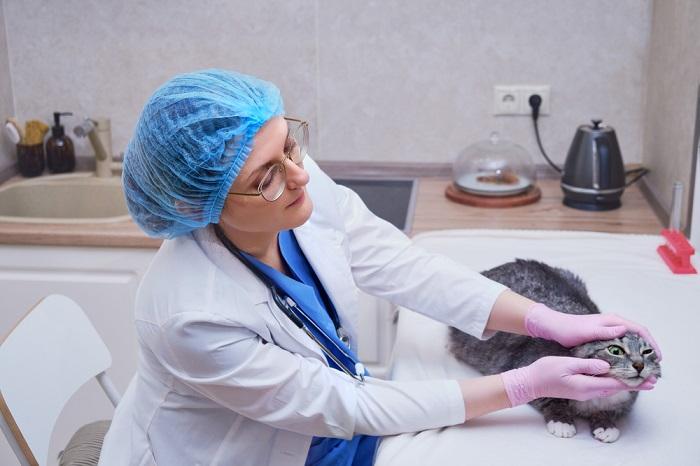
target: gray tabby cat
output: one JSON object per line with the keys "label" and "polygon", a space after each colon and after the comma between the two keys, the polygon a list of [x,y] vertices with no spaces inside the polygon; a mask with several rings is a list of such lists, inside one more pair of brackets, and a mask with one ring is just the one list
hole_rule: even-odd
{"label": "gray tabby cat", "polygon": [[[643,380],[653,374],[658,378],[661,374],[656,355],[651,346],[636,334],[628,333],[621,337],[611,340],[592,342],[568,349],[552,341],[502,332],[498,332],[488,340],[483,341],[451,327],[449,334],[449,350],[460,360],[475,368],[485,375],[497,374],[511,369],[525,366],[544,356],[568,356],[603,359],[611,365],[609,375],[617,378],[632,387],[641,384]],[[573,314],[590,314],[601,313],[589,297],[585,285],[581,279],[568,270],[551,267],[543,263],[531,260],[518,259],[481,273],[487,277],[507,286],[513,291],[558,311]],[[572,437],[576,432],[574,417],[588,418],[592,435],[601,442],[615,442],[620,434],[614,422],[629,412],[638,395],[636,391],[624,391],[612,396],[584,401],[551,398],[540,398],[529,403],[544,415],[548,431],[557,437]]]}

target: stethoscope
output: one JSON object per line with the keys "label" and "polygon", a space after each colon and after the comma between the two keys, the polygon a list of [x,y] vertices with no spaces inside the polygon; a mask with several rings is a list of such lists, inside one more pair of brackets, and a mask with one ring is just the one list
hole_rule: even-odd
{"label": "stethoscope", "polygon": [[[307,334],[321,348],[322,352],[347,374],[359,382],[364,383],[365,366],[360,362],[355,362],[354,371],[349,369],[319,338],[310,331],[299,316],[301,315],[336,349],[349,360],[353,362],[353,357],[324,332],[297,304],[291,297],[286,295],[274,284],[270,278],[252,264],[238,248],[228,239],[219,226],[215,224],[214,229],[217,237],[226,248],[230,252],[237,258],[267,286],[271,293],[273,300],[278,307],[296,326]],[[349,337],[341,326],[337,325],[338,336],[343,343],[349,344]]]}

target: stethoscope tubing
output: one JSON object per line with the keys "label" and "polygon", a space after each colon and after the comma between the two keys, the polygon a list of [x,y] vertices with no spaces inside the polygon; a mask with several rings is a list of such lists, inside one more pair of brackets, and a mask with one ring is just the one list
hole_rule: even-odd
{"label": "stethoscope tubing", "polygon": [[307,327],[304,323],[294,312],[295,310],[305,317],[306,320],[311,323],[318,332],[322,335],[340,352],[348,359],[353,360],[351,356],[331,338],[292,300],[294,303],[293,307],[284,299],[278,291],[278,287],[262,272],[257,269],[225,235],[218,225],[214,225],[214,229],[217,236],[223,245],[266,285],[272,294],[273,300],[278,307],[295,325],[306,333],[321,349],[324,354],[328,357],[349,376],[363,384],[364,382],[364,366],[359,362],[355,364],[355,373],[351,372]]}

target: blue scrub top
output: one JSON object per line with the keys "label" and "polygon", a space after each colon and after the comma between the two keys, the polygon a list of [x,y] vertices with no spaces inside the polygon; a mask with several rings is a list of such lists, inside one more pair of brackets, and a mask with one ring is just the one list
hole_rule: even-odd
{"label": "blue scrub top", "polygon": [[[330,338],[354,359],[347,367],[353,372],[354,363],[360,360],[339,338],[336,331],[339,321],[333,304],[303,253],[292,231],[286,230],[279,233],[278,242],[282,257],[292,277],[288,276],[265,264],[248,254],[244,253],[251,263],[265,274],[282,290],[296,302],[306,315],[298,315],[310,331],[323,343]],[[363,435],[356,435],[350,440],[333,438],[313,437],[305,465],[310,466],[367,466],[373,464],[379,437]],[[341,354],[334,345],[330,344],[325,346],[345,364],[348,357]],[[327,359],[330,367],[341,370],[333,361]],[[326,335],[323,335],[316,329],[313,323],[320,327]],[[312,318],[313,324],[307,320]]]}

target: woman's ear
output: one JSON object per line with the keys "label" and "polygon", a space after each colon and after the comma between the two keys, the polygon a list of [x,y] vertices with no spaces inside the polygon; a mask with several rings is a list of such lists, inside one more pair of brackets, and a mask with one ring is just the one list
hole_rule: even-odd
{"label": "woman's ear", "polygon": [[177,212],[181,214],[187,214],[188,212],[187,206],[183,201],[176,199],[174,202]]}
{"label": "woman's ear", "polygon": [[189,219],[195,220],[195,221],[203,219],[202,211],[202,207],[198,205],[186,202],[186,201],[175,199],[174,202],[175,207],[178,213]]}

